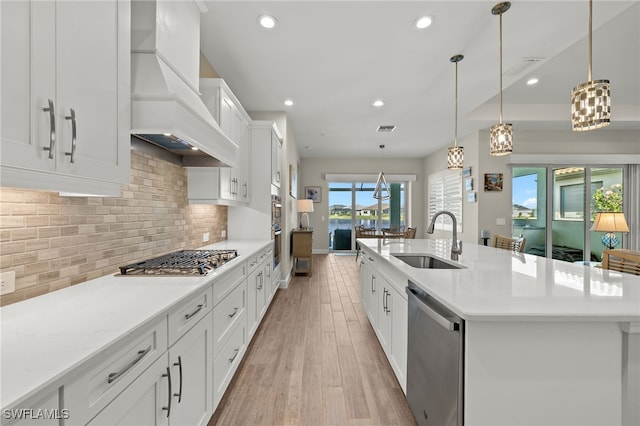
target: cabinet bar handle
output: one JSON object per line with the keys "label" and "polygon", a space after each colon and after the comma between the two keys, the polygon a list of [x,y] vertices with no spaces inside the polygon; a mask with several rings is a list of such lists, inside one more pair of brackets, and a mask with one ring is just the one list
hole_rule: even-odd
{"label": "cabinet bar handle", "polygon": [[371,292],[372,294],[375,293],[374,283],[375,277],[375,275],[372,275],[371,280]]}
{"label": "cabinet bar handle", "polygon": [[244,198],[247,198],[248,196],[248,184],[245,182],[243,185],[245,189]]}
{"label": "cabinet bar handle", "polygon": [[234,359],[235,360],[239,353],[239,348],[237,348],[234,350],[234,354],[229,360],[230,363],[233,363]]}
{"label": "cabinet bar handle", "polygon": [[169,418],[171,409],[172,397],[172,385],[170,369],[168,366],[166,369],[166,374],[163,374],[162,377],[167,377],[168,379],[168,406],[164,407],[162,407],[162,410],[167,411],[167,416],[165,417]]}
{"label": "cabinet bar handle", "polygon": [[191,318],[195,315],[202,310],[202,308],[206,306],[206,303],[201,304],[197,305],[197,307],[193,312],[189,314],[185,314],[185,320],[189,320]]}
{"label": "cabinet bar handle", "polygon": [[228,315],[229,318],[233,318],[237,313],[239,309],[237,306],[232,313]]}
{"label": "cabinet bar handle", "polygon": [[181,401],[182,392],[183,378],[182,367],[181,356],[178,356],[178,362],[173,364],[174,366],[178,366],[179,367],[180,381],[179,388],[179,392],[172,395],[178,397],[178,403],[182,402]]}
{"label": "cabinet bar handle", "polygon": [[72,107],[70,110],[70,116],[65,116],[65,120],[71,120],[72,132],[72,143],[70,152],[65,152],[65,156],[70,156],[70,162],[75,164],[76,141],[77,137],[76,124],[76,118],[75,111]]}
{"label": "cabinet bar handle", "polygon": [[147,353],[151,350],[151,345],[147,349],[138,351],[136,356],[130,363],[125,366],[119,371],[114,373],[110,373],[107,380],[109,384],[113,382],[118,378],[124,374],[142,360]]}
{"label": "cabinet bar handle", "polygon": [[49,152],[48,159],[54,159],[55,143],[55,138],[56,134],[55,129],[55,113],[54,104],[52,99],[48,99],[48,107],[42,110],[49,113],[50,123],[49,146],[42,149]]}

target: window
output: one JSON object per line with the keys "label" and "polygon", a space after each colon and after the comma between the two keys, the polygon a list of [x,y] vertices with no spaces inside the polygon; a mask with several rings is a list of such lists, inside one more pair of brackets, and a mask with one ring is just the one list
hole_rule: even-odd
{"label": "window", "polygon": [[[513,236],[524,236],[526,240],[525,252],[571,262],[588,260],[593,261],[599,260],[604,247],[601,240],[603,233],[590,230],[596,212],[611,210],[612,199],[620,204],[623,184],[623,166],[609,166],[603,167],[576,165],[557,166],[538,166],[512,167],[513,183]],[[586,185],[590,187],[589,192],[585,192]]]}
{"label": "window", "polygon": [[392,228],[405,229],[406,225],[406,184],[402,182],[389,182],[391,198],[387,200],[378,200],[373,198],[376,182],[372,181],[361,181],[357,182],[329,182],[329,220],[330,250],[351,250],[352,242],[350,231],[355,226],[362,226],[379,230]]}
{"label": "window", "polygon": [[[446,210],[452,213],[456,218],[458,227],[457,232],[462,232],[462,180],[460,171],[443,171],[429,176],[428,181],[428,219],[429,223],[434,215],[439,211]],[[435,229],[452,231],[452,220],[446,215],[442,215],[436,220]]]}

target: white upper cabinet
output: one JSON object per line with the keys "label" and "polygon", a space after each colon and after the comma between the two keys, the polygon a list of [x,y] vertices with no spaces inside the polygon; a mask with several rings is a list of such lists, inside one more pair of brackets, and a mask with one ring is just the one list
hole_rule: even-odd
{"label": "white upper cabinet", "polygon": [[[204,78],[199,80],[203,101],[219,125],[223,133],[227,137],[239,147],[236,160],[238,167],[232,167],[210,168],[206,171],[189,168],[189,199],[191,203],[234,204],[248,204],[250,200],[250,163],[251,147],[249,127],[250,119],[240,103],[223,80],[216,78]],[[195,181],[196,175],[201,178],[205,175],[210,175],[205,184]],[[216,184],[215,189],[209,187]]]}
{"label": "white upper cabinet", "polygon": [[2,61],[1,90],[2,185],[65,192],[105,195],[120,195],[120,184],[128,182],[130,169],[130,5],[127,1],[103,0],[94,2],[76,1],[1,1],[0,6],[2,44],[1,57]]}

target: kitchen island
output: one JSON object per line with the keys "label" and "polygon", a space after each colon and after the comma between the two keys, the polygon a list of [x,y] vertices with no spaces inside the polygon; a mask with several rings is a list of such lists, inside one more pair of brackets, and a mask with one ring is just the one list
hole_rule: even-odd
{"label": "kitchen island", "polygon": [[[450,261],[451,240],[386,240],[358,239],[365,257],[376,263],[389,280],[406,285],[410,280],[465,321],[464,344],[464,425],[566,425],[570,424],[593,425],[639,424],[640,415],[640,277],[467,243],[458,261]],[[410,266],[395,255],[431,255],[455,267],[451,269],[423,269]]]}

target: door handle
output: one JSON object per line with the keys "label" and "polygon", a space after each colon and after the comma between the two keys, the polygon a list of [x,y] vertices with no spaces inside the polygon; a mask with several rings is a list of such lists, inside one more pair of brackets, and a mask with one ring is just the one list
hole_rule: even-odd
{"label": "door handle", "polygon": [[42,149],[49,152],[48,159],[54,159],[55,141],[55,109],[54,104],[52,99],[48,99],[48,107],[43,108],[43,111],[49,112],[50,123],[49,142],[49,146]]}
{"label": "door handle", "polygon": [[164,407],[162,407],[162,410],[167,411],[167,416],[165,417],[169,418],[171,410],[172,396],[172,385],[170,369],[168,366],[166,369],[166,374],[163,374],[162,377],[167,377],[168,379],[168,406]]}
{"label": "door handle", "polygon": [[66,120],[71,120],[72,132],[72,143],[70,152],[65,152],[65,156],[70,156],[70,163],[75,163],[76,141],[77,137],[76,124],[76,118],[75,111],[72,107],[70,110],[70,115],[65,117]]}
{"label": "door handle", "polygon": [[181,401],[182,392],[183,378],[181,356],[178,356],[178,362],[173,364],[174,366],[178,366],[179,368],[180,377],[179,392],[172,395],[178,397],[178,403],[182,402]]}

